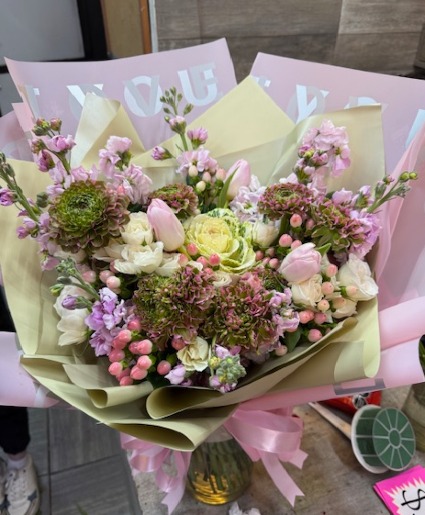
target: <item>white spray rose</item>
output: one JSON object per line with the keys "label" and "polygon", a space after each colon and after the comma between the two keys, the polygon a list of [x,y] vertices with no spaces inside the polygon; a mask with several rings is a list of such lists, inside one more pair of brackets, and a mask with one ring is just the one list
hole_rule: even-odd
{"label": "white spray rose", "polygon": [[159,267],[155,271],[156,274],[165,277],[170,277],[181,267],[180,262],[180,258],[181,254],[177,253],[167,254],[169,253],[164,253],[163,256],[162,261]]}
{"label": "white spray rose", "polygon": [[339,307],[334,311],[332,313],[333,318],[338,319],[349,317],[355,314],[356,314],[356,310],[357,302],[353,301],[349,299],[345,298],[344,301],[343,305]]}
{"label": "white spray rose", "polygon": [[143,212],[137,212],[135,213],[130,213],[129,218],[129,222],[125,225],[121,231],[121,235],[125,243],[132,245],[150,245],[153,241],[153,231],[148,219],[147,214]]}
{"label": "white spray rose", "polygon": [[114,268],[118,271],[125,274],[136,275],[142,273],[153,273],[160,265],[163,259],[163,246],[162,242],[155,242],[151,244],[143,246],[139,245],[121,245],[120,258],[114,260]]}
{"label": "white spray rose", "polygon": [[340,284],[346,287],[349,286],[355,286],[357,290],[354,294],[350,295],[350,299],[357,301],[365,301],[370,300],[376,297],[378,293],[378,287],[371,275],[371,271],[368,264],[353,254],[350,254],[348,260],[339,270],[337,277]]}
{"label": "white spray rose", "polygon": [[269,247],[277,237],[279,233],[279,227],[275,225],[277,224],[271,223],[266,224],[258,220],[253,224],[252,233],[252,237],[253,241],[262,247]]}
{"label": "white spray rose", "polygon": [[193,341],[188,344],[182,349],[177,352],[177,356],[187,371],[196,371],[201,372],[207,368],[210,355],[210,349],[207,341],[200,337],[196,337]]}
{"label": "white spray rose", "polygon": [[323,295],[321,287],[322,283],[322,276],[319,274],[315,274],[309,279],[305,281],[299,283],[295,283],[291,285],[292,299],[295,304],[314,308],[319,301],[323,298]]}

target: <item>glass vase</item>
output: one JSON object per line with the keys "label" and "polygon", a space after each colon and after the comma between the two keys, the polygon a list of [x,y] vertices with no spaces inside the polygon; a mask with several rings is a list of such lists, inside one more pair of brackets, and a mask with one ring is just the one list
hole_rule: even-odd
{"label": "glass vase", "polygon": [[409,419],[415,432],[416,442],[416,448],[425,453],[425,383],[419,383],[411,386],[407,397],[403,406],[403,410]]}
{"label": "glass vase", "polygon": [[211,505],[219,505],[234,501],[250,486],[252,470],[252,461],[234,438],[223,428],[219,428],[192,453],[187,479],[188,489],[197,500],[203,503]]}

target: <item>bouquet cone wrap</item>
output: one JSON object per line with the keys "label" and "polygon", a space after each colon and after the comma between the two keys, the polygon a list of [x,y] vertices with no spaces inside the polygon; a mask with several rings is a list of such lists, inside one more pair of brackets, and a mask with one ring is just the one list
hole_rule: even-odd
{"label": "bouquet cone wrap", "polygon": [[[235,391],[225,394],[203,388],[165,387],[153,390],[148,383],[126,387],[117,386],[106,370],[107,364],[94,360],[90,349],[83,345],[76,347],[58,347],[57,318],[49,288],[53,281],[52,274],[41,271],[35,242],[29,239],[17,240],[15,232],[17,225],[16,212],[11,207],[1,212],[3,243],[0,249],[0,258],[7,298],[23,353],[21,361],[24,367],[39,383],[65,401],[100,421],[130,435],[171,449],[192,450],[230,417],[237,407],[268,394],[279,397],[284,406],[285,392],[297,389],[312,389],[343,382],[373,378],[380,367],[380,340],[377,301],[362,302],[356,317],[346,319],[320,341],[258,366],[247,375]],[[318,115],[304,121],[302,126],[296,126],[274,103],[252,79],[247,79],[191,124],[195,127],[208,127],[210,152],[225,167],[241,157],[247,159],[262,183],[267,184],[291,173],[296,150],[295,141],[308,126],[317,126],[325,116]],[[76,135],[77,145],[73,163],[90,166],[96,161],[98,148],[112,134],[131,136],[134,140],[134,163],[141,164],[152,179],[154,188],[176,180],[173,167],[163,162],[154,161],[144,149],[122,107],[116,102],[88,95]],[[347,128],[350,135],[353,165],[343,186],[347,188],[374,182],[384,176],[384,158],[379,105],[328,113],[326,117]],[[35,164],[11,160],[19,183],[23,185],[27,196],[33,197],[49,183],[49,176],[38,173]]]}

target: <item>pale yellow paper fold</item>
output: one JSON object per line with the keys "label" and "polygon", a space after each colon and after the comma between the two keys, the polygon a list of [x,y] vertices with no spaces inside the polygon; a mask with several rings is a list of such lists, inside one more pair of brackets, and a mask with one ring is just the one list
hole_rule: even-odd
{"label": "pale yellow paper fold", "polygon": [[[57,318],[48,287],[54,281],[51,273],[41,274],[35,241],[16,239],[16,210],[11,207],[0,209],[2,240],[0,259],[7,297],[24,353],[22,364],[35,379],[67,402],[107,425],[136,436],[171,448],[189,450],[195,447],[230,415],[240,402],[270,392],[281,392],[373,376],[377,371],[380,349],[376,302],[360,304],[357,326],[346,320],[336,332],[314,346],[298,349],[285,360],[276,363],[268,362],[263,367],[252,372],[253,377],[241,383],[240,389],[225,395],[204,389],[192,390],[168,387],[151,392],[150,384],[131,387],[112,386],[111,378],[105,376],[105,365],[93,366],[93,357],[89,349],[78,348],[78,355],[69,347],[58,347]],[[353,171],[346,171],[343,184],[352,188],[373,182],[384,175],[384,161],[379,107],[374,106],[338,112],[311,119],[296,127],[251,78],[247,79],[191,125],[208,128],[209,136],[207,147],[222,166],[227,167],[240,157],[251,161],[253,173],[259,176],[264,184],[289,174],[295,161],[295,136],[301,134],[307,126],[317,125],[322,118],[329,118],[337,125],[345,125],[351,138]],[[143,166],[157,187],[177,180],[172,163],[156,162],[144,150],[124,110],[115,101],[89,97],[78,130],[79,151],[75,147],[73,162],[90,167],[97,162],[99,149],[103,147],[110,135],[128,136],[133,140],[134,162]],[[48,175],[39,173],[33,163],[11,162],[27,195],[33,198],[49,183]],[[172,150],[176,139],[162,144]]]}

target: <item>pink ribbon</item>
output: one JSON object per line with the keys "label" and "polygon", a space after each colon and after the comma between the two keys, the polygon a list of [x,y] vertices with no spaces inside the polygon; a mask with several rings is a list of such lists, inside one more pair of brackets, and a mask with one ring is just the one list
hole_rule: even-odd
{"label": "pink ribbon", "polygon": [[[255,411],[245,410],[242,404],[224,425],[227,430],[238,442],[254,462],[261,459],[270,476],[277,487],[293,506],[297,495],[304,495],[282,465],[281,461],[289,462],[301,469],[307,454],[299,449],[303,428],[303,422],[297,417],[292,416],[290,408],[274,410],[273,412]],[[124,450],[131,451],[129,461],[133,474],[140,472],[154,472],[158,488],[167,494],[161,503],[167,505],[170,515],[181,500],[185,490],[186,479],[192,452],[175,451],[138,439],[126,434],[121,434],[121,443]],[[173,457],[176,469],[176,476],[168,475],[164,467]]]}
{"label": "pink ribbon", "polygon": [[296,495],[304,495],[282,465],[280,461],[289,462],[301,469],[307,454],[300,450],[300,445],[303,429],[303,424],[300,418],[291,415],[292,409],[288,408],[271,411],[250,410],[244,409],[243,403],[230,419],[225,422],[224,426],[238,442],[253,461],[261,460],[271,478],[283,496],[294,506]]}
{"label": "pink ribbon", "polygon": [[[133,475],[139,472],[154,472],[157,486],[163,492],[167,494],[162,501],[168,508],[168,513],[171,514],[179,503],[184,495],[187,474],[191,456],[191,452],[174,451],[170,449],[138,439],[129,435],[121,433],[121,444],[123,449],[132,452],[129,461]],[[176,475],[171,475],[165,470],[164,466],[169,462],[173,457],[176,470]]]}

